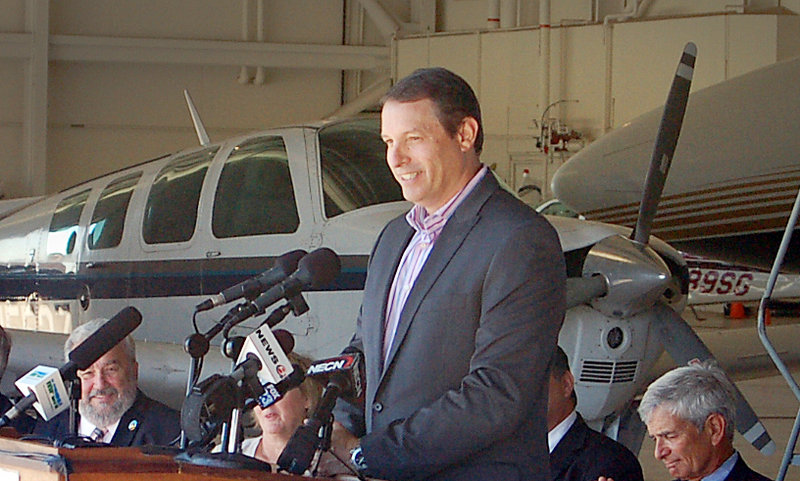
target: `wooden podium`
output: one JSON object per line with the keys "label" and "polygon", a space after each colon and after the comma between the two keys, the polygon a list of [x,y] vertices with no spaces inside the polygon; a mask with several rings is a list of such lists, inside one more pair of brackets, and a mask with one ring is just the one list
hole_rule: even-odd
{"label": "wooden podium", "polygon": [[39,481],[61,480],[80,481],[129,480],[138,481],[227,481],[234,480],[285,481],[301,479],[305,481],[324,478],[314,478],[272,473],[265,471],[222,468],[195,465],[176,461],[171,454],[149,454],[138,448],[98,447],[70,448],[57,448],[33,442],[17,440],[11,437],[0,437],[0,480]]}

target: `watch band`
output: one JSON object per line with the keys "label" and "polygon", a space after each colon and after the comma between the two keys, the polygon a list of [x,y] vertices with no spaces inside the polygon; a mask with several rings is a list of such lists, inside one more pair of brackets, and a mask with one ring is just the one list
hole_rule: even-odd
{"label": "watch band", "polygon": [[365,461],[362,449],[360,444],[350,451],[350,458],[351,464],[355,467],[358,472],[362,472],[367,469],[367,465]]}

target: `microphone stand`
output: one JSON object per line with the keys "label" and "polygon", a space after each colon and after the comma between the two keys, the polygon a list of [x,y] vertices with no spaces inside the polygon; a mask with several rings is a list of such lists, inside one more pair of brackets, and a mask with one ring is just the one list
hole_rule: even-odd
{"label": "microphone stand", "polygon": [[69,392],[70,401],[69,414],[69,425],[68,436],[71,438],[77,437],[79,419],[77,415],[80,400],[82,395],[81,390],[81,381],[79,377],[75,377],[74,379],[67,380],[68,384],[67,388]]}
{"label": "microphone stand", "polygon": [[[259,327],[266,324],[271,328],[281,322],[291,311],[296,317],[306,312],[310,309],[302,296],[299,294],[289,299],[285,304],[274,309]],[[231,413],[230,426],[226,424],[222,426],[223,431],[220,445],[227,447],[229,453],[239,452],[241,444],[238,434],[241,410],[244,405],[244,399],[238,399],[236,406]],[[223,354],[232,360],[232,370],[244,343],[245,338],[240,336],[228,338],[228,333],[233,326],[226,325],[222,332],[227,340],[223,348]],[[262,387],[254,372],[253,376],[247,376],[241,381],[244,385],[249,387],[254,394],[258,395],[257,389]]]}
{"label": "microphone stand", "polygon": [[302,425],[295,431],[282,452],[278,460],[278,467],[292,474],[302,475],[309,467],[316,451],[329,451],[331,444],[331,436],[334,417],[332,411],[334,405],[342,390],[340,386],[334,383],[329,383],[324,390],[316,409],[310,418],[306,419]]}
{"label": "microphone stand", "polygon": [[[251,390],[254,384],[261,387],[257,377],[258,368],[251,372],[246,370],[239,389],[235,389],[232,394],[235,398],[234,406],[227,421],[221,427],[221,440],[220,444],[224,449],[220,452],[215,453],[199,452],[192,454],[184,452],[176,457],[179,461],[187,461],[195,465],[228,468],[258,470],[271,472],[271,465],[241,453],[241,442],[239,438],[239,423],[241,410],[247,397],[246,390]],[[238,336],[227,339],[222,348],[223,354],[232,360],[232,372],[235,371],[235,360],[239,355],[245,341],[245,337]]]}
{"label": "microphone stand", "polygon": [[[184,350],[191,356],[189,374],[187,378],[186,393],[187,398],[191,394],[192,390],[198,379],[200,374],[200,360],[209,352],[210,346],[210,340],[219,334],[227,325],[230,319],[232,319],[249,304],[249,301],[238,304],[229,310],[227,314],[207,331],[201,334],[199,332],[192,334],[185,339],[184,346]],[[184,451],[187,447],[187,439],[184,431],[182,429],[180,440],[180,449]]]}
{"label": "microphone stand", "polygon": [[[235,453],[239,451],[240,447],[240,443],[238,433],[241,408],[243,404],[243,394],[240,390],[235,393],[236,401],[228,422],[222,424],[221,445],[230,453]],[[244,344],[245,338],[240,335],[235,337],[226,339],[222,350],[223,354],[231,360],[231,373],[235,367],[235,362]]]}

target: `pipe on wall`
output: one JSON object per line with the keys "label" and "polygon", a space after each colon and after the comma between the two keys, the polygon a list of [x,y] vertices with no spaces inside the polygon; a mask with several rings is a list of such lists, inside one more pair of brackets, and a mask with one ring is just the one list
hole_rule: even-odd
{"label": "pipe on wall", "polygon": [[550,15],[550,0],[540,0],[539,18],[540,36],[540,106],[543,110],[550,102],[550,63],[551,53],[550,38],[551,34]]}
{"label": "pipe on wall", "polygon": [[[257,0],[257,26],[256,24],[257,35],[256,40],[261,43],[265,42],[264,21],[265,12],[264,5],[264,0]],[[256,70],[256,74],[253,82],[258,85],[263,85],[265,82],[266,70],[264,66],[258,66]]]}
{"label": "pipe on wall", "polygon": [[498,29],[500,26],[500,0],[487,0],[487,29]]}
{"label": "pipe on wall", "polygon": [[518,0],[500,0],[500,28],[513,28],[518,26],[517,13],[519,7]]}
{"label": "pipe on wall", "polygon": [[[241,34],[243,42],[247,42],[249,39],[249,0],[242,0]],[[248,67],[243,64],[240,68],[240,72],[237,81],[243,85],[250,82]]]}

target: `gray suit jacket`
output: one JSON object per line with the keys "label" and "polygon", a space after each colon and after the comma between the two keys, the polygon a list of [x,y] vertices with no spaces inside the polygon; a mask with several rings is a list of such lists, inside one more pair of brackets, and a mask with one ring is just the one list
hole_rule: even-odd
{"label": "gray suit jacket", "polygon": [[500,187],[492,174],[488,172],[448,220],[410,293],[402,313],[393,346],[384,366],[381,353],[387,298],[399,260],[414,231],[402,216],[390,222],[380,234],[371,256],[360,315],[351,345],[364,351],[366,362],[366,387],[365,408],[338,403],[336,417],[360,438],[369,476],[386,479],[494,479],[549,480],[546,420],[548,365],[565,313],[565,263],[555,229],[542,217]]}

